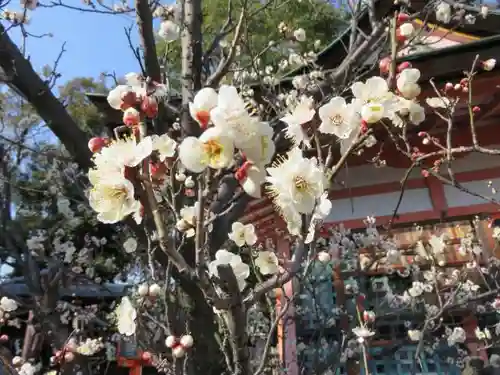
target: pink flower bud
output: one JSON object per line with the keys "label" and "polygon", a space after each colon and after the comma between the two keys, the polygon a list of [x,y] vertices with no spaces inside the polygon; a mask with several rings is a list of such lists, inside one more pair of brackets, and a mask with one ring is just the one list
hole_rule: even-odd
{"label": "pink flower bud", "polygon": [[449,91],[449,90],[453,89],[454,85],[450,82],[449,82],[447,83],[446,83],[445,87],[445,91]]}
{"label": "pink flower bud", "polygon": [[380,60],[379,65],[380,73],[383,74],[388,74],[390,69],[391,62],[391,58],[389,57],[384,57],[384,58]]}
{"label": "pink flower bud", "polygon": [[179,345],[172,349],[172,355],[176,358],[182,358],[185,354],[185,350],[183,346]]}
{"label": "pink flower bud", "polygon": [[73,352],[66,352],[64,355],[64,361],[67,362],[72,362],[75,358],[75,356]]}
{"label": "pink flower bud", "polygon": [[154,118],[158,115],[158,111],[159,109],[158,104],[155,98],[149,96],[145,96],[142,101],[141,105],[141,109],[148,118]]}
{"label": "pink flower bud", "polygon": [[140,113],[136,109],[131,107],[131,108],[126,109],[123,116],[123,122],[126,126],[133,127],[138,125],[140,121]]}
{"label": "pink flower bud", "polygon": [[95,137],[90,139],[88,143],[88,147],[92,153],[96,153],[101,151],[109,142],[109,138],[99,137]]}

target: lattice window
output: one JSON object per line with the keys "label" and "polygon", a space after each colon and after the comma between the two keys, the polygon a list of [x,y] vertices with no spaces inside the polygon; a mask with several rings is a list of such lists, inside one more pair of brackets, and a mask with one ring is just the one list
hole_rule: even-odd
{"label": "lattice window", "polygon": [[[390,356],[386,356],[378,359],[377,354],[383,350],[382,348],[372,348],[371,351],[373,358],[369,360],[368,367],[369,365],[370,375],[456,375],[460,375],[460,370],[457,366],[449,364],[443,359],[436,354],[421,354],[415,372],[413,372],[414,360],[416,352],[416,346],[403,346]],[[364,375],[365,371],[361,368],[360,375]]]}
{"label": "lattice window", "polygon": [[333,272],[332,266],[328,264],[326,265],[319,262],[314,262],[306,277],[298,283],[299,288],[296,309],[297,315],[301,322],[300,328],[307,329],[327,328],[335,325],[336,313],[336,296],[332,278]]}

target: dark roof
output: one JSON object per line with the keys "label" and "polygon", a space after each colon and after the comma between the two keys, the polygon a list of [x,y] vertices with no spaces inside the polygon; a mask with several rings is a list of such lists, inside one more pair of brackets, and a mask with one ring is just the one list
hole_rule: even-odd
{"label": "dark roof", "polygon": [[[69,298],[73,297],[88,298],[118,298],[126,295],[128,291],[133,286],[128,284],[116,284],[106,283],[108,284],[96,285],[98,284],[79,285],[71,286],[67,288],[61,289],[61,296]],[[4,283],[0,284],[0,290],[10,295],[17,296],[26,296],[31,294],[28,287],[25,283],[8,281]]]}

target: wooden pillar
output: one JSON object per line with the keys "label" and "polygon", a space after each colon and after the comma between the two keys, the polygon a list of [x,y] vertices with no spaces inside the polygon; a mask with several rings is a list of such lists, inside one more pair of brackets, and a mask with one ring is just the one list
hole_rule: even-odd
{"label": "wooden pillar", "polygon": [[476,334],[475,336],[475,331],[477,327],[477,318],[473,315],[468,315],[464,320],[462,325],[466,333],[467,339],[470,340],[467,344],[468,350],[472,357],[476,356],[481,358],[484,362],[488,362],[488,355],[483,343],[477,341]]}
{"label": "wooden pillar", "polygon": [[[289,307],[280,322],[278,329],[278,348],[282,365],[282,374],[291,375],[298,375],[299,371],[297,357],[297,340],[295,318],[295,311],[293,302],[291,302]],[[276,246],[277,252],[282,259],[287,260],[291,259],[291,245],[290,238],[281,234],[276,235]],[[293,282],[290,281],[283,286],[284,296],[280,290],[277,291],[276,309],[278,314],[282,306],[285,306],[285,298],[293,298]]]}

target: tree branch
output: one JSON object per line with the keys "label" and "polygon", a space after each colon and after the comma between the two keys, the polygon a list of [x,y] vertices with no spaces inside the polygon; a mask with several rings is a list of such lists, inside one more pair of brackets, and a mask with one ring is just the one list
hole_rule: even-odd
{"label": "tree branch", "polygon": [[56,98],[47,85],[34,70],[29,61],[23,56],[18,48],[13,42],[6,32],[4,27],[0,24],[0,49],[2,52],[0,55],[0,65],[6,73],[12,73],[12,79],[7,83],[11,88],[31,104],[50,129],[59,139],[73,158],[74,158],[81,168],[88,169],[91,165],[91,154],[87,146],[88,137],[86,133],[82,131],[68,113],[61,102]]}

